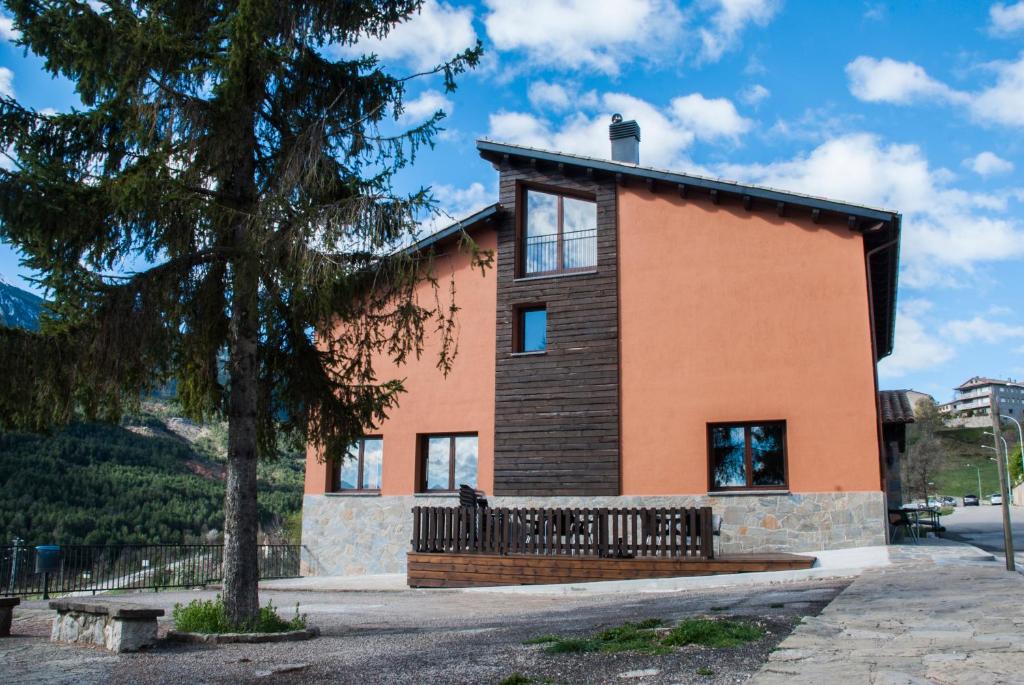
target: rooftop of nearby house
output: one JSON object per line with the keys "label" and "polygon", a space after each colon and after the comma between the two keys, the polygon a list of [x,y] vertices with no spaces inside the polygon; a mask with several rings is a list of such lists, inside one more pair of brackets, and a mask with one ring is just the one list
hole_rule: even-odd
{"label": "rooftop of nearby house", "polygon": [[883,424],[906,424],[915,422],[914,410],[906,390],[888,390],[879,392],[879,407]]}
{"label": "rooftop of nearby house", "polygon": [[954,389],[961,391],[979,387],[996,385],[1003,386],[1024,387],[1024,383],[1011,379],[998,379],[987,377],[977,376],[969,379]]}

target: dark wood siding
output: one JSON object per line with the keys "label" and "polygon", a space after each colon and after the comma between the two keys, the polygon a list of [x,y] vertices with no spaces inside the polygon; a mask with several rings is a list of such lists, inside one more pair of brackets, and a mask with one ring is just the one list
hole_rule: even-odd
{"label": "dark wood siding", "polygon": [[[500,176],[500,204],[509,209],[498,224],[496,367],[494,490],[496,495],[617,495],[620,491],[617,244],[616,189],[614,180],[595,181],[582,175],[568,177],[558,173],[504,164]],[[597,265],[593,272],[537,278],[516,279],[519,185],[533,183],[593,194],[597,200]],[[513,332],[518,307],[542,302],[547,308],[547,349],[544,355],[513,356]]]}

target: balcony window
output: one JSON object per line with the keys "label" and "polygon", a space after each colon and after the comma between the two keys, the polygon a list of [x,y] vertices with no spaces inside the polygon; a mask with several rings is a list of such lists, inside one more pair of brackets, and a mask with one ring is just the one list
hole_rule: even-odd
{"label": "balcony window", "polygon": [[478,437],[474,433],[460,435],[428,435],[422,437],[421,456],[421,475],[420,490],[428,492],[433,491],[456,491],[460,485],[465,484],[475,488],[477,483]]}
{"label": "balcony window", "polygon": [[528,189],[524,191],[525,218],[524,223],[521,273],[526,276],[577,271],[595,268],[597,262],[596,237],[597,209],[594,201]]}
{"label": "balcony window", "polygon": [[379,491],[381,486],[383,450],[383,439],[379,437],[366,437],[349,446],[345,454],[340,460],[336,460],[334,467],[333,485],[336,492],[359,491]]}
{"label": "balcony window", "polygon": [[787,487],[786,466],[786,423],[781,421],[766,422],[713,424],[708,425],[708,437],[710,489],[714,491],[772,489],[783,489]]}

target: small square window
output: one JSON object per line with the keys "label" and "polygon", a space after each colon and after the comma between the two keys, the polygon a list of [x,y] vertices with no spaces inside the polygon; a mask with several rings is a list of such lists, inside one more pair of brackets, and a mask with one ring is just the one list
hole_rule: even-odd
{"label": "small square window", "polygon": [[437,491],[455,491],[463,484],[476,488],[477,483],[478,439],[477,434],[457,434],[453,435],[431,435],[421,436],[419,492]]}
{"label": "small square window", "polygon": [[782,421],[723,424],[708,424],[708,440],[710,484],[711,491],[734,490],[778,489],[787,487],[786,466],[786,424]]}
{"label": "small square window", "polygon": [[334,492],[357,491],[379,491],[381,486],[382,463],[383,453],[383,439],[379,437],[366,437],[350,445],[345,454],[334,462],[332,480]]}
{"label": "small square window", "polygon": [[546,350],[547,340],[547,313],[544,305],[519,308],[517,315],[515,342],[515,352],[521,353],[528,352],[541,352]]}

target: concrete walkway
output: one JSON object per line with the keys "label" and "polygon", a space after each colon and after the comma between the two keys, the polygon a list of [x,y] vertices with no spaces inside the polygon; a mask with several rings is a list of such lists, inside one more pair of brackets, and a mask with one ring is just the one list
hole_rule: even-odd
{"label": "concrete walkway", "polygon": [[893,565],[864,572],[817,617],[807,618],[771,655],[768,662],[750,682],[759,685],[793,685],[797,683],[859,683],[882,685],[1024,683],[1024,576],[1007,572],[1001,562],[985,560],[987,555],[975,547],[938,543],[893,548]]}

